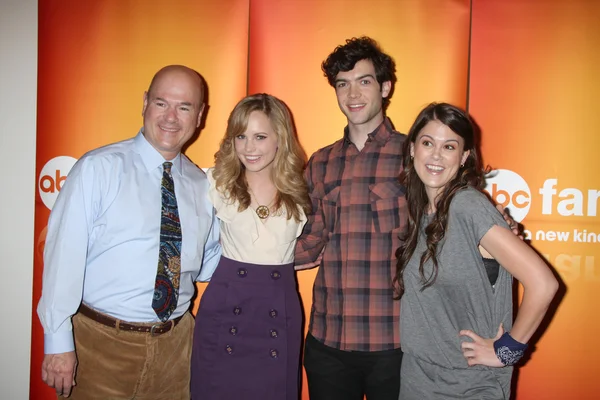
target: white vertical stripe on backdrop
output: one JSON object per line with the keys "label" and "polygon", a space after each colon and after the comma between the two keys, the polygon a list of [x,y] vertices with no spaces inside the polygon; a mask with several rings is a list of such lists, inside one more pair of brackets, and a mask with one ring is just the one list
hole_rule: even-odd
{"label": "white vertical stripe on backdrop", "polygon": [[0,0],[0,161],[3,171],[0,177],[0,273],[2,284],[0,291],[1,314],[3,322],[0,331],[0,383],[2,399],[29,399],[31,318],[32,312],[33,240],[35,181],[36,120],[38,5],[37,0]]}

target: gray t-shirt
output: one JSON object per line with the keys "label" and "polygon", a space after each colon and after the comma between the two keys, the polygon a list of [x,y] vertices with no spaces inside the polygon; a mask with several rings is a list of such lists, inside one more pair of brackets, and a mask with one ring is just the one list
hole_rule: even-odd
{"label": "gray t-shirt", "polygon": [[[482,238],[494,224],[509,229],[503,218],[485,195],[473,188],[467,188],[456,193],[450,205],[447,229],[445,237],[438,247],[437,259],[439,267],[437,279],[433,285],[423,290],[419,269],[419,261],[426,248],[425,228],[432,218],[426,216],[421,226],[417,247],[404,272],[405,292],[401,300],[400,332],[402,351],[418,360],[447,369],[489,369],[481,366],[469,367],[461,352],[461,342],[469,339],[458,335],[459,330],[470,329],[483,338],[494,338],[501,322],[507,332],[512,326],[512,277],[501,265],[495,287],[491,286],[478,246]],[[432,261],[425,263],[425,277],[431,273]],[[510,371],[505,367],[500,375],[510,378]]]}

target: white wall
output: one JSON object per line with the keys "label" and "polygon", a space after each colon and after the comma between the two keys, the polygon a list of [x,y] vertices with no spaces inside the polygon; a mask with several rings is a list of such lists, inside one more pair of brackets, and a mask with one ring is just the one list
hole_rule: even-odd
{"label": "white wall", "polygon": [[37,0],[0,0],[0,171],[0,283],[0,300],[2,321],[0,331],[0,399],[29,399],[30,348],[32,305],[33,236],[35,181],[36,115],[37,76],[37,55],[38,9]]}

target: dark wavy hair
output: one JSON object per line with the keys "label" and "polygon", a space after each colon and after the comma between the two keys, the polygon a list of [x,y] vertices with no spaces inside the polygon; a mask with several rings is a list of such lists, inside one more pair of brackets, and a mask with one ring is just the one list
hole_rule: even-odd
{"label": "dark wavy hair", "polygon": [[[437,249],[445,234],[448,222],[448,212],[452,199],[458,191],[467,187],[472,187],[482,190],[484,183],[484,176],[485,172],[481,165],[478,148],[478,137],[474,125],[466,112],[455,106],[445,103],[431,103],[421,111],[410,129],[407,140],[404,142],[403,159],[404,168],[399,179],[406,188],[406,196],[408,207],[408,227],[402,245],[396,250],[397,263],[396,274],[394,278],[394,288],[397,300],[404,294],[404,288],[403,273],[416,248],[422,219],[428,208],[428,198],[426,194],[425,187],[415,170],[410,149],[414,145],[421,130],[431,121],[438,121],[447,126],[464,140],[464,151],[468,150],[469,154],[464,164],[460,166],[455,178],[448,182],[435,201],[435,207],[436,211],[430,223],[425,229],[427,248],[420,257],[419,271],[422,283],[422,291],[434,284],[438,275]],[[428,260],[432,260],[433,268],[430,276],[425,276],[424,265]]]}
{"label": "dark wavy hair", "polygon": [[392,93],[394,85],[396,81],[395,68],[395,63],[392,57],[382,51],[376,41],[370,37],[362,36],[363,37],[347,39],[345,44],[337,46],[334,50],[321,65],[322,70],[327,78],[330,85],[335,88],[335,81],[337,76],[340,71],[346,72],[352,70],[357,62],[363,60],[370,60],[374,67],[377,80],[381,88],[383,82],[390,81],[392,84],[392,89],[387,98],[384,98],[383,105],[387,106]]}

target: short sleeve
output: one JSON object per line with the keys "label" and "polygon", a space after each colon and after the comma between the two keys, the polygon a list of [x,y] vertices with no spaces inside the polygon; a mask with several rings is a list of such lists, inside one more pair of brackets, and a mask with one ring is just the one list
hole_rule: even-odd
{"label": "short sleeve", "polygon": [[298,206],[298,208],[300,212],[300,219],[297,230],[296,235],[296,239],[300,237],[303,231],[303,229],[305,225],[307,222],[307,217],[302,207]]}
{"label": "short sleeve", "polygon": [[452,201],[450,208],[450,218],[455,220],[456,223],[463,225],[463,229],[471,232],[474,238],[479,242],[488,231],[495,225],[509,229],[509,228],[503,217],[488,198],[481,192],[473,188],[467,188],[458,192]]}
{"label": "short sleeve", "polygon": [[216,182],[213,176],[214,167],[207,170],[207,176],[209,184],[209,188],[208,193],[209,199],[215,209],[216,215],[218,219],[223,221],[229,223],[234,219],[238,212],[237,208],[237,204],[229,203],[222,193],[216,188]]}

